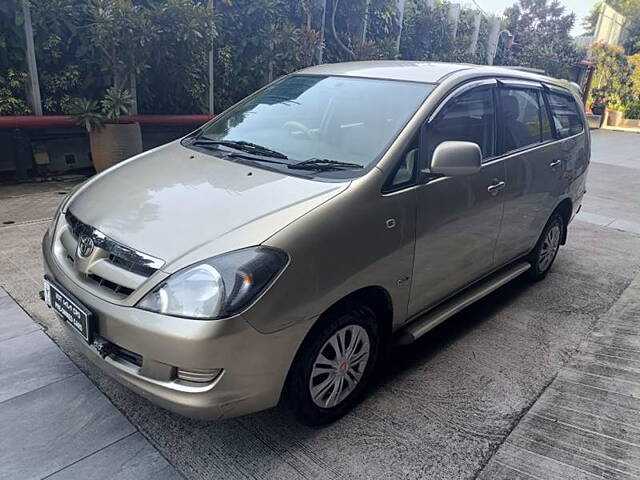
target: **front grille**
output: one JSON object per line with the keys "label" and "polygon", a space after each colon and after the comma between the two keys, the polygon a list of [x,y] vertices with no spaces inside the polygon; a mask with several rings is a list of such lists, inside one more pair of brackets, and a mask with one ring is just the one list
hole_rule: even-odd
{"label": "front grille", "polygon": [[93,274],[89,274],[88,277],[92,280],[97,283],[98,287],[106,288],[113,291],[116,294],[120,294],[128,296],[133,292],[133,289],[122,286],[117,284],[102,277],[98,275]]}
{"label": "front grille", "polygon": [[98,262],[80,275],[88,284],[109,292],[117,298],[126,298],[147,278],[151,276],[163,265],[162,261],[123,245],[106,236],[91,226],[81,221],[68,210],[65,215],[68,228],[68,234],[62,233],[61,241],[64,251],[62,258],[67,261],[67,265],[78,272],[79,267],[75,267],[78,262],[76,250],[78,242],[81,236],[85,235],[90,237],[96,247],[103,252]]}
{"label": "front grille", "polygon": [[152,275],[157,269],[131,261],[113,254],[110,254],[109,259],[110,262],[123,268],[128,271],[129,271],[148,277]]}

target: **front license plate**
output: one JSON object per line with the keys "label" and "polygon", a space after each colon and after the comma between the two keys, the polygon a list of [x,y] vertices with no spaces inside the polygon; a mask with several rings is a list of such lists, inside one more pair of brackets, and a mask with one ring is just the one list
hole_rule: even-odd
{"label": "front license plate", "polygon": [[44,284],[45,301],[53,310],[66,320],[66,322],[84,338],[90,344],[92,340],[92,313],[69,295],[63,292],[55,285],[45,279]]}

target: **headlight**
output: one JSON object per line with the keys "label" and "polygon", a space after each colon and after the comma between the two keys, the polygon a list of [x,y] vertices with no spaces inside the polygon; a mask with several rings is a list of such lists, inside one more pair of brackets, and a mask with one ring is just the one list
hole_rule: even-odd
{"label": "headlight", "polygon": [[52,221],[49,226],[49,231],[52,236],[55,234],[59,220],[61,215],[66,212],[66,209],[71,199],[76,192],[85,182],[81,182],[72,188],[66,196],[59,205],[53,217]]}
{"label": "headlight", "polygon": [[54,240],[61,216],[65,210],[71,198],[72,194],[75,189],[67,195],[59,205],[57,209],[49,226],[47,231],[50,237],[51,243],[52,245]]}
{"label": "headlight", "polygon": [[216,319],[230,316],[240,311],[259,295],[270,282],[287,265],[288,257],[284,252],[266,247],[253,247],[232,252],[211,258],[176,272],[146,295],[136,306],[141,309],[173,316],[200,319]]}

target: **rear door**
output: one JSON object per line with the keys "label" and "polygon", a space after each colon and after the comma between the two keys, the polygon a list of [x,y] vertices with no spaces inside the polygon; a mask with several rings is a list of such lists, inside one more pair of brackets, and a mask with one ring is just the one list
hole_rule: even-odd
{"label": "rear door", "polygon": [[501,190],[504,185],[505,173],[502,161],[495,158],[496,145],[495,80],[476,82],[463,86],[448,99],[425,127],[421,144],[426,160],[430,162],[433,151],[441,143],[448,140],[474,142],[480,146],[484,157],[481,171],[473,175],[450,177],[430,177],[417,189],[416,238],[413,277],[409,306],[409,315],[415,314],[436,303],[489,272],[493,266],[494,252],[502,215],[502,197]]}
{"label": "rear door", "polygon": [[503,159],[506,170],[507,185],[504,192],[504,216],[496,249],[496,265],[500,266],[526,253],[534,246],[543,227],[556,205],[565,185],[562,178],[563,166],[563,154],[556,140],[544,87],[539,83],[524,81],[505,81],[500,82],[498,89],[499,119],[499,153]]}

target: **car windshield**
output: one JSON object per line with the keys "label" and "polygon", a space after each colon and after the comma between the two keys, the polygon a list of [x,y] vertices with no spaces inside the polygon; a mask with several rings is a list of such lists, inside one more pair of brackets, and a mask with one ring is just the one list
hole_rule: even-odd
{"label": "car windshield", "polygon": [[194,144],[222,147],[239,147],[250,154],[262,156],[267,167],[289,169],[298,162],[297,168],[306,174],[329,173],[342,178],[356,175],[379,158],[434,88],[431,84],[387,80],[330,76],[298,75],[287,77],[235,107],[204,128]]}

